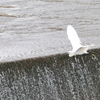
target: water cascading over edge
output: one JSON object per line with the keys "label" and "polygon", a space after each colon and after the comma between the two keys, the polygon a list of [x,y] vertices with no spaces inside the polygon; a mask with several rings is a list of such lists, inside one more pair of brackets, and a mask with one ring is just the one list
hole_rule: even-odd
{"label": "water cascading over edge", "polygon": [[100,49],[96,49],[94,50],[90,50],[88,55],[75,56],[70,58],[69,59],[68,54],[59,54],[46,57],[42,57],[38,58],[28,59],[20,61],[11,62],[3,63],[0,64],[0,96],[1,100],[48,100],[99,100],[100,98]]}

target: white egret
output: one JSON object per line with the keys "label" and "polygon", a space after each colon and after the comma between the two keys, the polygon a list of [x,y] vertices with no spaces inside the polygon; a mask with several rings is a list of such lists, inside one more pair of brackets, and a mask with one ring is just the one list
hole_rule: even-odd
{"label": "white egret", "polygon": [[86,51],[93,46],[94,46],[94,44],[83,46],[82,45],[80,40],[77,34],[77,33],[74,28],[70,25],[68,25],[67,30],[67,34],[70,41],[72,45],[73,49],[72,51],[68,51],[69,57],[71,57],[75,55],[80,55],[89,53]]}

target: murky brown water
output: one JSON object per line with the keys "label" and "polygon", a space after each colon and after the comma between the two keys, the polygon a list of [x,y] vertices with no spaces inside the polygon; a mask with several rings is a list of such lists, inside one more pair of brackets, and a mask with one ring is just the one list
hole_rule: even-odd
{"label": "murky brown water", "polygon": [[60,32],[64,33],[68,24],[74,25],[82,35],[83,36],[87,35],[84,33],[93,34],[99,34],[100,28],[99,29],[100,21],[100,17],[99,19],[100,13],[100,0],[78,0],[25,0],[27,1],[21,0],[6,0],[4,1],[0,1],[0,10],[1,8],[0,15],[0,29],[1,33],[6,32],[15,33],[13,34],[20,33],[25,33],[29,34],[30,33],[34,34],[39,33],[44,33],[53,32],[57,33],[57,31],[62,31]]}
{"label": "murky brown water", "polygon": [[92,34],[96,33],[96,36],[99,32],[97,31],[100,31],[99,27],[100,25],[100,17],[99,19],[100,13],[100,0],[78,0],[25,0],[6,0],[4,1],[0,1],[0,32],[17,33],[27,33],[25,34],[33,33],[31,34],[42,33],[54,32],[60,31],[63,33],[65,32],[66,28],[67,25],[70,24],[75,26],[75,28],[78,28],[78,31],[81,32],[82,36],[85,36],[87,32],[89,35],[90,33]]}
{"label": "murky brown water", "polygon": [[[27,46],[25,46],[26,43],[21,43],[27,40],[32,41],[33,39],[33,45],[30,42],[30,46],[34,46],[34,48],[39,48],[37,49],[31,50],[32,48],[28,47],[30,48],[31,51],[35,52],[33,55],[37,54],[38,51],[38,55],[44,54],[45,55],[44,52],[45,52],[49,52],[46,54],[50,54],[50,52],[56,53],[65,52],[71,48],[70,42],[67,38],[66,31],[67,25],[70,24],[74,26],[78,33],[84,45],[85,44],[90,44],[94,43],[95,44],[94,48],[99,47],[100,47],[100,42],[99,44],[100,38],[100,12],[100,0],[52,0],[4,0],[5,1],[0,1],[0,36],[1,48],[5,48],[4,45],[6,46],[10,46],[6,48],[9,48],[14,45],[15,46],[21,48],[24,44],[26,50]],[[10,37],[14,34],[18,36],[14,36],[14,38]],[[18,42],[20,42],[21,46],[20,47]],[[23,36],[20,34],[24,34]],[[37,43],[34,42],[35,41],[37,41]],[[43,49],[46,51],[42,52],[44,50]],[[32,39],[30,38],[33,37]]]}
{"label": "murky brown water", "polygon": [[[66,28],[68,24],[73,25],[77,31],[81,39],[84,44],[89,44],[94,43],[95,47],[100,47],[100,42],[99,44],[100,38],[100,0],[0,0],[0,62],[12,60],[27,58],[38,56],[48,55],[49,54],[64,53],[71,48],[71,46],[66,34]],[[93,51],[87,55],[70,58],[65,54],[65,55],[56,56],[44,58],[44,60],[40,58],[34,64],[34,60],[28,60],[20,62],[8,63],[2,64],[0,63],[0,100],[99,100],[100,94],[99,84],[100,82],[100,71],[99,50],[95,52]]]}

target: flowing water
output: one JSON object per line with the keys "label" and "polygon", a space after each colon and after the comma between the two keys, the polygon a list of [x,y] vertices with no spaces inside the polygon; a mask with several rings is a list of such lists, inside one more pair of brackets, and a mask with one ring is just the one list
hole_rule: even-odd
{"label": "flowing water", "polygon": [[69,58],[67,54],[62,54],[41,58],[34,59],[30,59],[14,62],[4,63],[0,64],[0,96],[1,100],[99,100],[100,98],[100,49],[96,50],[92,50],[89,55],[78,56],[70,58]]}
{"label": "flowing water", "polygon": [[[41,56],[59,53],[63,53],[70,49],[70,45],[66,35],[66,28],[68,24],[73,25],[78,32],[81,39],[84,44],[89,44],[94,43],[96,47],[100,47],[100,42],[99,44],[100,38],[100,0],[1,0],[0,3],[0,50],[0,91],[0,100],[100,100],[100,49],[90,51],[88,55],[78,56],[69,58],[67,54],[61,54],[42,58],[32,59],[27,59],[27,60],[3,63],[1,62],[16,60],[15,58],[21,58],[21,55],[26,56],[22,58],[28,58],[43,55]],[[5,60],[6,58],[7,56],[7,60]],[[2,55],[3,52],[3,57]]]}
{"label": "flowing water", "polygon": [[29,33],[35,34],[39,33],[40,34],[44,33],[61,31],[61,33],[64,33],[67,25],[69,24],[73,25],[77,28],[79,28],[79,32],[84,33],[89,33],[93,34],[97,35],[100,30],[99,27],[100,21],[99,17],[100,13],[100,1],[98,0],[76,0],[25,0],[7,0],[3,1],[0,1],[0,10],[1,8],[0,15],[0,32],[3,33],[22,33],[30,34]]}
{"label": "flowing water", "polygon": [[100,47],[100,42],[99,44],[100,38],[100,33],[99,35],[100,30],[99,25],[100,27],[100,0],[72,0],[12,0],[3,0],[5,1],[0,1],[0,46],[0,58],[1,56],[0,62],[16,60],[34,57],[44,56],[53,54],[64,53],[72,48],[71,47],[71,46],[66,34],[66,29],[69,24],[73,25],[78,33],[80,38],[83,43],[83,45],[88,44],[95,44],[94,48],[96,48]]}

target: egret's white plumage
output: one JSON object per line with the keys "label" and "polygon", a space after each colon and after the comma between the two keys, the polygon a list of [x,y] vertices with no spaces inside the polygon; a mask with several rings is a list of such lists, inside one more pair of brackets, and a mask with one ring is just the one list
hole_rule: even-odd
{"label": "egret's white plumage", "polygon": [[70,57],[75,56],[73,55],[78,55],[87,54],[88,52],[87,51],[91,46],[92,48],[93,44],[91,45],[82,46],[81,42],[75,29],[70,25],[68,25],[67,30],[67,34],[70,41],[72,45],[73,49],[72,51],[68,51]]}

